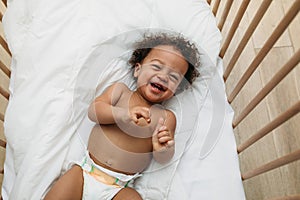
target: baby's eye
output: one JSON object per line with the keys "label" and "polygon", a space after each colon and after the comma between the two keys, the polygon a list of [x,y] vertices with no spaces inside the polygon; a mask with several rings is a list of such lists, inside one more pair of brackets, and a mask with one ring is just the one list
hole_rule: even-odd
{"label": "baby's eye", "polygon": [[177,81],[175,82],[179,81],[180,78],[179,75],[175,74],[171,74],[169,75],[171,80],[173,81]]}
{"label": "baby's eye", "polygon": [[160,70],[161,68],[161,66],[154,64],[152,64],[152,68],[155,70]]}

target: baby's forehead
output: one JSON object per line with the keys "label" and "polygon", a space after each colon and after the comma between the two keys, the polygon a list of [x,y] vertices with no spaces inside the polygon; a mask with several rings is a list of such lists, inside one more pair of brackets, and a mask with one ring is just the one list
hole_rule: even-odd
{"label": "baby's forehead", "polygon": [[153,54],[158,52],[159,53],[168,53],[170,57],[171,56],[178,57],[185,59],[186,59],[183,55],[181,51],[175,46],[171,45],[156,45],[158,46],[152,47],[147,56],[151,56]]}
{"label": "baby's forehead", "polygon": [[159,45],[159,46],[154,47],[143,61],[142,64],[145,64],[153,62],[159,63],[161,65],[168,68],[181,74],[185,74],[188,68],[188,62],[178,50],[172,46],[163,45]]}

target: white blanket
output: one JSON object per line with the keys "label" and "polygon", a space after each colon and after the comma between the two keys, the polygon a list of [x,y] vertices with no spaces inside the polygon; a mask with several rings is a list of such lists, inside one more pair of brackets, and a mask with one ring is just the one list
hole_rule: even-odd
{"label": "white blanket", "polygon": [[[8,1],[8,8],[3,18],[3,22],[6,38],[13,56],[10,88],[11,94],[5,117],[5,132],[7,143],[5,170],[2,192],[4,200],[41,199],[45,192],[59,175],[66,170],[72,161],[81,159],[91,123],[86,119],[86,109],[96,93],[115,80],[119,80],[130,83],[122,64],[131,43],[145,31],[164,30],[180,32],[197,43],[202,53],[202,77],[194,84],[193,88],[180,95],[167,105],[176,113],[178,124],[176,135],[176,154],[169,166],[160,166],[153,161],[146,173],[138,182],[136,186],[145,199],[200,199],[244,199],[236,149],[231,127],[232,111],[226,101],[222,79],[217,70],[222,70],[222,61],[218,59],[219,48],[221,37],[209,7],[205,0],[153,0],[149,1],[131,0],[72,0],[53,0],[49,1],[33,0],[19,0],[17,1]],[[116,60],[117,65],[113,65]]]}

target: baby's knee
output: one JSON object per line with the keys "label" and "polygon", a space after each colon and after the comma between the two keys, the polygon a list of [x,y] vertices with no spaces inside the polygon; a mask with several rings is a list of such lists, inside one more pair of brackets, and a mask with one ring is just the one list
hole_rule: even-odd
{"label": "baby's knee", "polygon": [[116,196],[112,199],[115,200],[142,200],[142,198],[138,192],[132,188],[127,187],[129,188],[124,188],[118,192]]}

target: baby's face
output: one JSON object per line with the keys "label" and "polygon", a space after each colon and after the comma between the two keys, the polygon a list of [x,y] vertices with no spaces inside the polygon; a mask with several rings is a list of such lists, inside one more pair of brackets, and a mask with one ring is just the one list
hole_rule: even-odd
{"label": "baby's face", "polygon": [[188,63],[179,51],[172,46],[164,45],[159,45],[152,49],[147,56],[146,56],[141,64],[137,64],[135,68],[134,75],[137,79],[137,83],[138,91],[147,101],[154,103],[160,103],[172,97],[183,78],[188,69]]}

